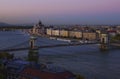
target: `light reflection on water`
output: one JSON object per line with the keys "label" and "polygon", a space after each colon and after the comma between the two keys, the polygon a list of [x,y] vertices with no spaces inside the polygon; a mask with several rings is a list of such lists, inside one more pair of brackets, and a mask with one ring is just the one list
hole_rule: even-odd
{"label": "light reflection on water", "polygon": [[[62,47],[54,48],[40,49],[39,52],[40,58],[40,62],[51,62],[56,65],[58,65],[64,67],[69,70],[75,73],[79,73],[86,76],[87,79],[120,79],[120,50],[111,50],[107,52],[100,52],[99,50],[99,46],[97,45],[87,45],[85,46],[74,46]],[[26,40],[28,40],[29,36],[27,35],[16,32],[9,32],[11,33],[5,32],[0,32],[0,48],[3,48],[8,47],[17,43],[17,44],[22,42]],[[37,42],[37,45],[49,45],[51,44],[66,43],[64,42],[53,40],[51,40],[43,38],[39,38]],[[28,50],[24,51],[22,51],[12,52],[10,53],[15,53],[15,56],[18,57],[27,57],[28,53]]]}

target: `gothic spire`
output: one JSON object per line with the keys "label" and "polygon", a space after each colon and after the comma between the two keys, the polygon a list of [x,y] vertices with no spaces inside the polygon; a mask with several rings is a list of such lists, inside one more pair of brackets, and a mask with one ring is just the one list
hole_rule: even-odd
{"label": "gothic spire", "polygon": [[42,25],[41,19],[40,21],[39,19],[38,25]]}

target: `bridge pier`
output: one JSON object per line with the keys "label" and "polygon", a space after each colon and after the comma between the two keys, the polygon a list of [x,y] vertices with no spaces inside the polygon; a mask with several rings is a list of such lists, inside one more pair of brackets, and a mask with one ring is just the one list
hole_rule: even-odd
{"label": "bridge pier", "polygon": [[100,50],[101,50],[105,51],[109,49],[109,37],[108,33],[103,33],[101,34],[101,38],[100,43],[101,41],[100,46]]}
{"label": "bridge pier", "polygon": [[33,36],[31,36],[30,39],[30,48],[28,54],[28,61],[29,61],[33,62],[38,63],[39,57],[39,50],[38,52],[39,49],[35,46],[35,42],[37,38]]}
{"label": "bridge pier", "polygon": [[39,59],[39,52],[37,48],[35,49],[30,49],[28,53],[28,61],[29,61],[33,62],[38,63]]}

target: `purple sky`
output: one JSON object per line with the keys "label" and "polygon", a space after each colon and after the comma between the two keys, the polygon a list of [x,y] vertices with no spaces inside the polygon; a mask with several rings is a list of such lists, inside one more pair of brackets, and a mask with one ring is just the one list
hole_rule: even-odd
{"label": "purple sky", "polygon": [[5,22],[14,24],[27,23],[35,23],[40,19],[42,20],[44,24],[120,24],[120,0],[0,0],[0,22]]}

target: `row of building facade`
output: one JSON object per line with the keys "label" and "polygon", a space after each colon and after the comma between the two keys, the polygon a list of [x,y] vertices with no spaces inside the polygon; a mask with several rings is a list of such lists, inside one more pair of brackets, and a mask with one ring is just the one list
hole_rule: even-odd
{"label": "row of building facade", "polygon": [[46,30],[46,34],[50,36],[60,37],[69,38],[83,39],[92,40],[96,40],[97,38],[97,33],[96,32],[88,31],[88,32],[76,30],[60,29],[48,28]]}

